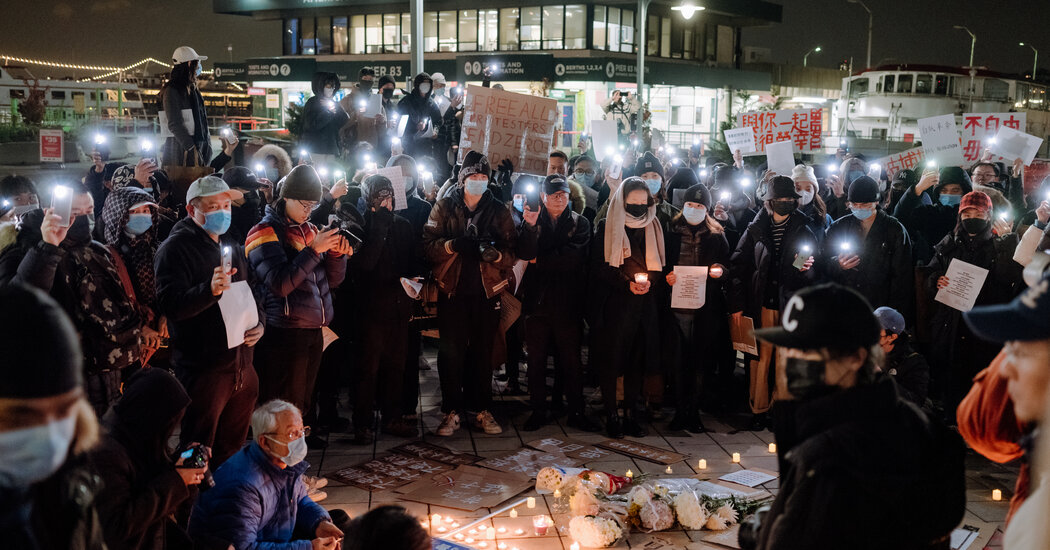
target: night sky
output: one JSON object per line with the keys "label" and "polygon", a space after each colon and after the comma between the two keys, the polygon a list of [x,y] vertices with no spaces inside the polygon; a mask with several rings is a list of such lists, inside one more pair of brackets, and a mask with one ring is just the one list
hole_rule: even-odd
{"label": "night sky", "polygon": [[[209,62],[229,60],[226,44],[233,44],[234,61],[257,56],[275,56],[281,54],[280,21],[257,22],[247,17],[213,14],[210,0],[64,0],[3,0],[0,10],[0,53],[11,55],[86,64],[126,65],[148,56],[167,61],[175,47],[185,44],[210,57]],[[874,13],[873,63],[923,63],[962,66],[968,63],[970,38],[964,31],[952,29],[953,25],[965,25],[978,36],[974,63],[1002,72],[1020,73],[1031,69],[1032,49],[1017,46],[1018,41],[1030,42],[1044,54],[1042,66],[1050,66],[1050,37],[1044,27],[1050,20],[1050,2],[1039,0],[1034,2],[979,0],[944,1],[922,0],[864,0]],[[806,51],[819,44],[824,50],[809,56],[810,66],[837,67],[839,60],[853,56],[857,69],[864,65],[867,40],[867,14],[860,5],[841,0],[782,0],[783,23],[771,27],[744,29],[743,44],[772,49],[772,61],[800,64]],[[45,77],[48,72],[37,67],[34,72]]]}

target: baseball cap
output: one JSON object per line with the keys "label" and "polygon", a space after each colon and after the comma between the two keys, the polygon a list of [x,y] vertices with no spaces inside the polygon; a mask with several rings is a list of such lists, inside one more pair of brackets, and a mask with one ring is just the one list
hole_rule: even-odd
{"label": "baseball cap", "polygon": [[1008,304],[1002,304],[976,307],[963,314],[965,321],[977,336],[985,340],[994,342],[1042,340],[1050,338],[1050,272],[1036,284],[1030,287]]}
{"label": "baseball cap", "polygon": [[879,341],[881,327],[866,299],[856,291],[833,282],[806,288],[797,293],[788,301],[781,318],[781,326],[754,330],[755,337],[786,348],[805,349],[828,348],[846,350],[872,346]]}
{"label": "baseball cap", "polygon": [[560,191],[570,192],[569,184],[565,178],[557,174],[553,174],[545,177],[543,188],[545,195],[551,195]]}
{"label": "baseball cap", "polygon": [[905,329],[905,321],[902,315],[895,309],[884,306],[876,309],[874,313],[882,328],[888,332],[895,334],[901,334]]}
{"label": "baseball cap", "polygon": [[209,59],[208,57],[199,55],[194,49],[188,46],[179,46],[172,54],[173,63],[178,64],[184,63],[195,60],[201,61]]}
{"label": "baseball cap", "polygon": [[208,175],[195,180],[188,188],[186,196],[186,202],[187,204],[194,199],[200,197],[208,197],[223,194],[227,194],[232,201],[243,197],[243,192],[231,188],[219,177],[212,175]]}

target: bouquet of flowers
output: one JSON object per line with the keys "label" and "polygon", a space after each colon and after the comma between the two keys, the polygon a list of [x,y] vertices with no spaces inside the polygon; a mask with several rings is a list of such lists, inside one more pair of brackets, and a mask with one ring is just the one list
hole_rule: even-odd
{"label": "bouquet of flowers", "polygon": [[592,548],[604,548],[612,545],[624,535],[624,530],[618,518],[611,514],[591,515],[573,517],[569,524],[569,529],[571,537],[582,546]]}
{"label": "bouquet of flowers", "polygon": [[629,524],[636,526],[647,532],[651,532],[669,529],[674,525],[675,516],[671,508],[667,488],[658,485],[651,490],[644,486],[636,486],[627,494],[628,504],[627,508]]}
{"label": "bouquet of flowers", "polygon": [[631,478],[616,476],[608,473],[578,468],[565,468],[556,466],[542,468],[537,474],[536,489],[539,494],[546,494],[558,490],[564,490],[573,488],[578,480],[586,481],[606,494],[614,494],[620,489],[632,482]]}

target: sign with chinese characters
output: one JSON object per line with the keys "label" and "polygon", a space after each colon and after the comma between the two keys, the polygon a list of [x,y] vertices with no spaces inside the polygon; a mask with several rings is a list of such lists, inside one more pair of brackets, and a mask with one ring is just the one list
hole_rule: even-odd
{"label": "sign with chinese characters", "polygon": [[684,455],[668,450],[632,441],[611,439],[597,444],[598,447],[608,449],[612,451],[648,461],[667,465],[680,462],[686,458]]}
{"label": "sign with chinese characters", "polygon": [[478,151],[486,155],[491,166],[498,166],[503,159],[509,159],[517,172],[545,174],[556,125],[559,120],[556,100],[479,86],[470,85],[467,91],[459,150],[459,162],[469,150]]}
{"label": "sign with chinese characters", "polygon": [[392,454],[333,472],[330,476],[345,483],[370,491],[394,489],[420,479],[421,477],[451,470],[453,466],[416,457],[399,454]]}
{"label": "sign with chinese characters", "polygon": [[482,460],[482,457],[470,454],[451,450],[444,447],[421,441],[415,441],[400,445],[389,450],[395,453],[427,459],[455,466],[458,465],[470,465]]}
{"label": "sign with chinese characters", "polygon": [[559,453],[564,455],[569,458],[585,462],[605,458],[614,455],[609,451],[584,442],[570,439],[547,438],[528,442],[526,445],[535,449],[552,453]]}
{"label": "sign with chinese characters", "polygon": [[939,166],[963,166],[966,162],[963,155],[954,115],[949,114],[919,119],[918,124],[926,157],[936,161]]}
{"label": "sign with chinese characters", "polygon": [[469,511],[474,511],[480,508],[492,508],[528,489],[533,485],[530,476],[511,473],[497,472],[473,466],[461,465],[454,470],[426,477],[403,487],[399,491],[404,499],[434,505]]}
{"label": "sign with chinese characters", "polygon": [[791,141],[799,152],[822,151],[822,118],[823,110],[819,108],[803,109],[745,112],[738,115],[737,128],[752,128],[755,135],[756,152],[765,152],[766,145],[783,141]]}
{"label": "sign with chinese characters", "polygon": [[888,178],[892,179],[897,171],[904,169],[921,169],[921,165],[925,158],[925,152],[922,147],[917,147],[878,159],[872,162],[882,166],[886,173]]}
{"label": "sign with chinese characters", "polygon": [[1025,131],[1026,125],[1026,113],[1018,112],[1014,113],[963,113],[961,133],[964,159],[969,163],[977,162],[981,157],[984,149],[989,147],[989,139],[995,136],[1001,125],[1019,131]]}
{"label": "sign with chinese characters", "polygon": [[572,467],[579,466],[583,461],[576,459],[570,458],[559,452],[546,452],[527,448],[523,448],[506,455],[490,458],[480,461],[476,465],[501,472],[518,473],[533,477],[543,468],[551,466]]}

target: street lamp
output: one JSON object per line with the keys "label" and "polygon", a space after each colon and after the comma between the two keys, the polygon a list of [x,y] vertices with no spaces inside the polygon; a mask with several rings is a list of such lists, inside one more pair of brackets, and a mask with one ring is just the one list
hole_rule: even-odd
{"label": "street lamp", "polygon": [[[1036,77],[1037,67],[1038,51],[1035,47],[1028,43],[1027,46],[1031,48],[1034,53],[1032,75],[1032,80],[1035,81]],[[1019,46],[1023,47],[1026,46],[1025,42],[1020,42]]]}
{"label": "street lamp", "polygon": [[807,65],[808,56],[812,53],[818,53],[822,51],[822,49],[819,45],[805,54],[803,58],[803,66],[806,67]]}
{"label": "street lamp", "polygon": [[698,11],[702,11],[706,9],[704,6],[697,6],[691,2],[683,2],[683,4],[679,6],[674,6],[670,9],[681,12],[685,20],[691,19],[694,14]]}
{"label": "street lamp", "polygon": [[871,10],[860,0],[846,0],[850,3],[855,3],[861,5],[869,15],[868,34],[867,57],[866,68],[871,68],[871,54],[872,38],[873,16]]}
{"label": "street lamp", "polygon": [[956,25],[952,27],[955,29],[963,30],[969,34],[971,38],[971,46],[969,62],[969,67],[974,67],[973,61],[974,51],[976,41],[976,37],[967,27],[963,26]]}

